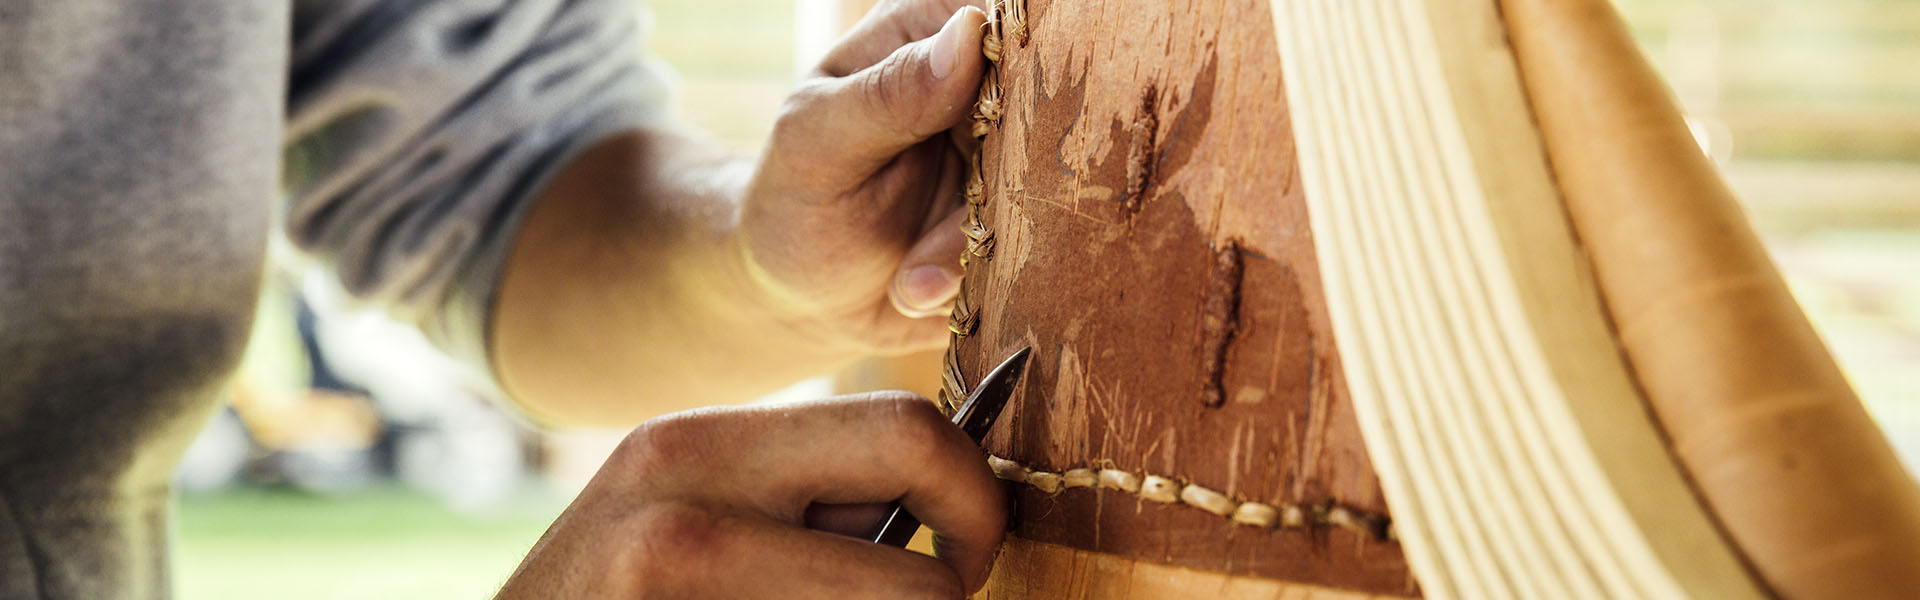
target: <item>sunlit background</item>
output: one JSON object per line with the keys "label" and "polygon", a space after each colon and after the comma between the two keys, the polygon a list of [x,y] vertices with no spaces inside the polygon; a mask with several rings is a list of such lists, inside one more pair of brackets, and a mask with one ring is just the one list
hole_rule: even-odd
{"label": "sunlit background", "polygon": [[[532,430],[491,404],[413,334],[374,315],[352,312],[311,275],[290,267],[265,295],[254,343],[229,408],[216,418],[183,465],[177,560],[178,590],[183,598],[476,598],[489,596],[618,439],[620,432],[543,432]],[[1910,465],[1920,464],[1920,3],[1909,0],[1618,0],[1648,54],[1667,76],[1690,114],[1696,136],[1722,166],[1819,329]],[[756,150],[797,74],[868,1],[856,0],[654,0],[653,51],[679,72],[679,109],[683,117],[744,154]],[[828,387],[814,384],[795,393],[820,393]]]}

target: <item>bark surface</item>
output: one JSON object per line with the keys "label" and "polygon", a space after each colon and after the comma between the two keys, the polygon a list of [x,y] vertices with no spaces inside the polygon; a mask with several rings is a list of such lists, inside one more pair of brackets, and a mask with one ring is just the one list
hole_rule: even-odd
{"label": "bark surface", "polygon": [[[1265,1],[1026,0],[1026,35],[1009,35],[999,68],[1005,116],[984,142],[985,223],[995,236],[993,255],[968,266],[970,304],[979,309],[978,329],[956,347],[964,380],[974,382],[1001,359],[1025,345],[1035,348],[1023,385],[986,444],[989,451],[1036,469],[1112,468],[1167,477],[1222,492],[1233,499],[1323,511],[1337,507],[1376,519],[1388,516],[1341,377],[1301,193],[1269,8]],[[1397,543],[1359,529],[1317,525],[1268,529],[1240,524],[1191,506],[1150,502],[1115,489],[1071,488],[1052,494],[1018,485],[1017,537],[1151,562],[1377,593],[1408,594],[1417,592]]]}

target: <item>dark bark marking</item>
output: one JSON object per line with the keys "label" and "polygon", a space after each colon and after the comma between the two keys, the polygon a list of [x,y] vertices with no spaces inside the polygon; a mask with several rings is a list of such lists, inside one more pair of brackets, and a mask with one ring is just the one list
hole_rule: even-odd
{"label": "dark bark marking", "polygon": [[1243,264],[1238,240],[1228,240],[1214,253],[1214,261],[1208,282],[1201,326],[1203,359],[1202,367],[1207,387],[1203,392],[1204,405],[1210,407],[1222,406],[1225,399],[1223,380],[1228,348],[1237,328],[1243,271]]}
{"label": "dark bark marking", "polygon": [[1158,126],[1156,107],[1158,92],[1154,86],[1148,86],[1143,95],[1140,112],[1130,126],[1131,137],[1126,169],[1127,182],[1123,198],[1128,215],[1138,213],[1153,175],[1156,159],[1155,145]]}

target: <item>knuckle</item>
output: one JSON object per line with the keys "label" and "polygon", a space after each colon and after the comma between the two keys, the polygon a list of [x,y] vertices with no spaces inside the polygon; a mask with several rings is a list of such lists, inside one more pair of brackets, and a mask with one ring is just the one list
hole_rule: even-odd
{"label": "knuckle", "polygon": [[807,80],[798,86],[784,99],[775,116],[771,134],[775,141],[803,138],[808,135],[814,120],[819,117],[819,108],[831,92],[825,88],[830,80],[821,78]]}
{"label": "knuckle", "polygon": [[803,123],[805,116],[819,95],[818,86],[812,79],[797,86],[783,101],[779,107],[775,118],[773,128],[776,133],[783,132],[792,133],[795,128]]}
{"label": "knuckle", "polygon": [[[775,117],[766,149],[765,159],[790,168],[799,165],[816,165],[821,162],[820,149],[822,135],[831,135],[832,131],[824,128],[830,119],[833,85],[830,79],[813,79],[801,84],[782,103]],[[813,169],[802,169],[803,173]]]}
{"label": "knuckle", "polygon": [[713,510],[686,502],[668,501],[653,504],[639,510],[624,522],[620,532],[626,541],[616,561],[632,581],[641,584],[638,588],[665,591],[686,587],[679,584],[698,585],[724,555],[728,537],[724,517]]}
{"label": "knuckle", "polygon": [[875,395],[875,400],[885,412],[885,427],[895,443],[900,445],[902,450],[910,451],[919,457],[934,454],[952,440],[953,426],[946,416],[942,415],[930,400],[913,393],[884,393]]}
{"label": "knuckle", "polygon": [[926,63],[917,55],[916,46],[908,45],[900,48],[878,64],[860,73],[857,88],[863,90],[866,112],[879,123],[892,127],[900,127],[912,122],[921,79],[919,70]]}
{"label": "knuckle", "polygon": [[622,440],[613,453],[613,460],[632,470],[646,472],[685,462],[690,458],[700,456],[711,442],[712,430],[710,412],[697,410],[658,417],[647,421],[629,432]]}

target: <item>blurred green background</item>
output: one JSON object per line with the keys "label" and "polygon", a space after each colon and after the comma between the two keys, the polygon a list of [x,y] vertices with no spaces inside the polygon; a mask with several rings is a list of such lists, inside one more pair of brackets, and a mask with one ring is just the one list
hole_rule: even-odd
{"label": "blurred green background", "polygon": [[182,503],[177,575],[179,597],[248,599],[489,598],[564,504],[564,498],[554,493],[531,492],[479,515],[451,511],[434,497],[398,487],[383,486],[360,490],[349,496],[329,496],[288,489],[237,488],[211,495],[189,496]]}
{"label": "blurred green background", "polygon": [[[182,598],[476,598],[490,595],[617,440],[620,432],[540,432],[493,409],[468,388],[409,379],[370,388],[314,392],[290,307],[302,277],[291,274],[267,296],[251,356],[235,395],[235,409],[216,420],[184,470],[177,545],[177,587]],[[1920,3],[1912,0],[1620,0],[1618,4],[1686,107],[1697,134],[1737,189],[1800,298],[1867,402],[1912,465],[1920,460]],[[680,75],[678,109],[684,117],[742,153],[757,149],[795,76],[796,44],[815,50],[848,16],[835,14],[844,0],[655,0],[654,51]],[[321,328],[340,338],[399,339],[409,335],[360,320],[321,315]],[[354,354],[394,363],[383,351],[347,349],[337,369],[355,371]],[[438,393],[454,399],[422,405],[414,397]]]}

